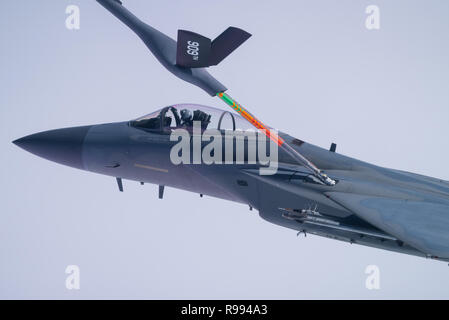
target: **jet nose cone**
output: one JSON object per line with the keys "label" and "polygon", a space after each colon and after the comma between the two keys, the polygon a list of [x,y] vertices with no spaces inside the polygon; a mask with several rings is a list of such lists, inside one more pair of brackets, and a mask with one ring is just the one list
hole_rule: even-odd
{"label": "jet nose cone", "polygon": [[76,127],[52,130],[29,135],[13,141],[14,144],[29,152],[41,157],[58,163],[77,168],[83,169],[82,152],[83,144],[86,134],[92,126],[83,126],[81,127]]}

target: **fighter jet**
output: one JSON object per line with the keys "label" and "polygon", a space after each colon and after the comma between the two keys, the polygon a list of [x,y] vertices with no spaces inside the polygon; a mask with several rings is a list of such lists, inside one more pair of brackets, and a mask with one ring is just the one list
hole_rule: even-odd
{"label": "fighter jet", "polygon": [[[337,153],[335,143],[328,150],[308,143],[282,132],[275,132],[227,94],[227,88],[212,76],[205,68],[217,65],[250,37],[249,33],[231,26],[214,40],[190,31],[179,30],[177,42],[140,20],[123,6],[120,0],[96,0],[138,35],[161,64],[177,77],[198,87],[222,100],[233,109],[229,111],[193,104],[182,104],[166,106],[152,113],[130,121],[60,129],[33,134],[14,141],[16,145],[38,156],[67,166],[115,177],[120,191],[123,191],[123,179],[159,185],[159,198],[163,198],[165,186],[246,204],[257,210],[262,218],[272,223],[306,234],[312,234],[357,244],[449,262],[449,181],[377,166]],[[270,146],[276,145],[276,170],[270,174],[260,174],[268,163],[262,163],[258,151],[252,160],[251,150],[263,150],[263,137]],[[223,158],[224,162],[195,161],[195,148],[199,148],[202,153],[209,145],[202,135],[209,131],[209,141],[216,141],[218,146],[210,156],[215,159]],[[258,133],[255,139],[243,138],[243,155],[237,156],[237,135],[254,127]],[[182,130],[187,136],[188,147],[179,152],[179,137],[173,140],[173,134]],[[172,161],[181,156],[185,161]]]}

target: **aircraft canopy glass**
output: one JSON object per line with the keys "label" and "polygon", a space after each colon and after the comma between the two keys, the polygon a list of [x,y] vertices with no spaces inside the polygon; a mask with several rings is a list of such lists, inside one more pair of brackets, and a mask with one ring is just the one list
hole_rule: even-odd
{"label": "aircraft canopy glass", "polygon": [[191,104],[179,104],[163,108],[144,116],[131,121],[130,125],[134,127],[152,131],[169,132],[177,128],[192,129],[194,121],[200,121],[202,130],[210,129],[229,130],[234,130],[239,129],[241,130],[256,129],[239,115],[235,113],[201,105]]}

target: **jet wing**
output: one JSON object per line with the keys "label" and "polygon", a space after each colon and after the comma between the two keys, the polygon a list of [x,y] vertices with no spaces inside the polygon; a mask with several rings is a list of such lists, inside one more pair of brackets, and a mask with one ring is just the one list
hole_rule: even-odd
{"label": "jet wing", "polygon": [[334,201],[351,211],[356,215],[380,229],[396,237],[404,242],[428,255],[443,258],[449,258],[449,206],[435,203],[395,199],[337,192],[327,192],[326,194]]}

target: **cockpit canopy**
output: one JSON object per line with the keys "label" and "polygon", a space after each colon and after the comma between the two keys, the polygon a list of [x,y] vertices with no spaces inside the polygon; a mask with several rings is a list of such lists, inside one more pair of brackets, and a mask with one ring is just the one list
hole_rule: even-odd
{"label": "cockpit canopy", "polygon": [[170,133],[172,130],[180,128],[192,130],[194,121],[199,121],[201,125],[202,130],[210,129],[227,130],[242,130],[253,129],[255,128],[239,115],[231,112],[205,106],[193,104],[179,104],[166,107],[134,120],[130,121],[131,126],[154,132],[163,132]]}

